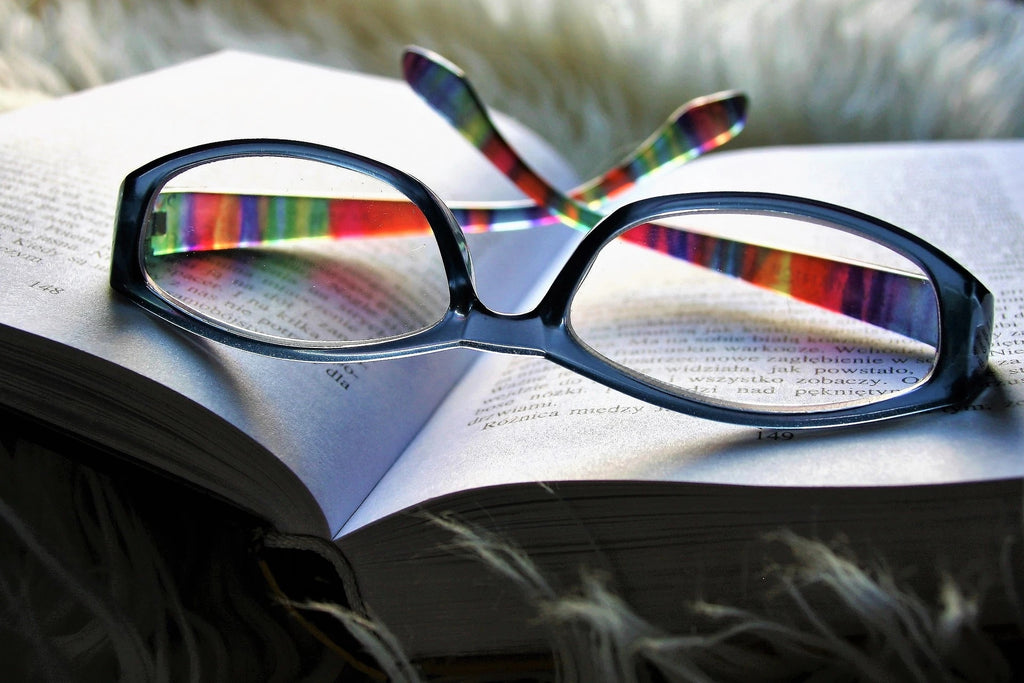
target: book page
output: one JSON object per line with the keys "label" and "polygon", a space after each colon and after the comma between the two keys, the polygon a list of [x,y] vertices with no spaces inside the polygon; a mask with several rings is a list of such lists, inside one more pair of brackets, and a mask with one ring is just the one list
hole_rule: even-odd
{"label": "book page", "polygon": [[[965,265],[994,293],[997,313],[989,375],[984,392],[969,406],[854,427],[807,431],[766,430],[720,423],[670,412],[628,397],[538,358],[484,357],[452,393],[424,431],[391,470],[345,528],[345,532],[426,499],[469,488],[523,482],[614,479],[720,483],[771,486],[888,486],[1022,477],[1024,463],[1024,277],[1024,141],[894,144],[764,149],[717,153],[652,182],[624,200],[675,192],[741,190],[787,193],[832,202],[874,215],[920,235]],[[709,340],[724,333],[699,319],[691,321],[695,342],[674,359],[681,379],[710,392],[733,383],[747,392],[769,391],[778,377],[792,369],[795,355],[813,364],[813,340],[786,318],[766,326],[757,346],[777,345],[777,353],[761,356],[762,364],[754,367],[747,338],[712,346]],[[892,362],[892,354],[821,365],[805,376],[815,391],[897,390],[903,380],[918,381],[925,369]],[[708,295],[711,307],[741,308],[739,294],[724,288]],[[610,298],[629,289],[613,279],[597,292]]]}
{"label": "book page", "polygon": [[[138,407],[139,419],[157,426],[153,444],[132,453],[236,500],[243,481],[263,478],[294,491],[289,475],[308,487],[332,529],[338,528],[400,452],[473,356],[456,352],[375,364],[301,364],[256,356],[184,335],[115,295],[108,286],[110,247],[119,184],[128,172],[163,155],[198,143],[246,137],[299,139],[330,145],[376,158],[415,175],[442,196],[464,200],[518,199],[518,192],[403,83],[252,55],[225,53],[3,116],[0,128],[0,339],[32,355],[32,334],[94,356],[163,385],[215,413],[281,459],[286,468],[258,460],[255,453],[210,451],[224,462],[188,462],[189,453],[179,453],[177,462],[161,460],[188,445],[176,432],[175,405],[146,405],[130,381],[125,388],[88,370],[68,353],[68,396],[88,393],[81,405],[50,399],[54,412],[95,411],[67,427],[103,432],[102,420],[117,422],[116,400]],[[509,138],[557,183],[572,185],[572,173],[542,141],[499,116]],[[14,407],[47,405],[43,380],[3,387],[2,403]],[[257,300],[269,315],[283,315],[281,305]],[[272,519],[291,512],[260,509]]]}

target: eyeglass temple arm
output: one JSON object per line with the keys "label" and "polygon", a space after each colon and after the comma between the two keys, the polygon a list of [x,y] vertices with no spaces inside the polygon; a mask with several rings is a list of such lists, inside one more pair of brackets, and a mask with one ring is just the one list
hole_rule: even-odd
{"label": "eyeglass temple arm", "polygon": [[[603,216],[593,209],[659,171],[680,165],[730,140],[743,128],[747,99],[740,93],[726,92],[694,99],[678,108],[667,121],[615,167],[563,195],[530,168],[498,132],[469,84],[457,67],[426,51],[409,49],[405,56],[410,84],[421,96],[430,83],[449,77],[453,78],[448,98],[438,95],[427,101],[462,134],[477,146],[506,175],[514,178],[531,199],[525,201],[448,203],[464,233],[514,230],[568,223],[586,231]],[[220,225],[220,238],[187,236],[169,220],[166,234],[152,244],[154,254],[248,245],[315,236],[351,237],[396,236],[419,233],[429,229],[416,212],[399,212],[394,208],[396,201],[361,199],[336,200],[296,197],[274,197],[272,201],[299,206],[308,201],[329,202],[333,209],[318,214],[331,216],[329,229],[293,229],[282,225],[273,230],[248,226],[242,209],[239,225],[232,229],[225,218],[235,210],[226,206],[237,199],[245,206],[257,198],[225,193],[166,191],[161,196],[193,197],[202,209],[188,208],[191,221],[202,215],[205,226],[192,224],[191,232],[210,234]],[[374,203],[388,207],[389,220],[374,227],[372,231],[361,230],[355,221],[334,220],[336,216],[361,216],[360,206],[373,214]],[[497,146],[492,148],[474,143],[473,130],[479,130]],[[286,210],[285,215],[306,215],[303,211]],[[576,219],[565,215],[579,206]],[[502,166],[497,149],[510,164]],[[459,108],[464,114],[461,119],[453,114]],[[555,203],[565,207],[560,214],[554,207]],[[470,104],[456,107],[456,99]]]}
{"label": "eyeglass temple arm", "polygon": [[730,91],[695,99],[679,108],[658,131],[646,140],[624,161],[603,175],[565,194],[557,190],[527,164],[502,135],[491,119],[486,108],[462,70],[439,55],[417,47],[408,47],[403,54],[402,63],[405,80],[415,92],[536,204],[557,215],[565,223],[582,230],[592,228],[603,216],[595,209],[612,197],[657,172],[673,168],[729,141],[742,129],[745,123],[747,100],[743,94]]}
{"label": "eyeglass temple arm", "polygon": [[[743,129],[747,102],[745,95],[729,91],[693,99],[678,108],[661,127],[645,140],[622,161],[604,173],[564,193],[564,197],[596,211],[579,219],[599,220],[599,210],[616,196],[662,172],[682,165],[726,143]],[[466,232],[497,231],[566,222],[565,215],[571,210],[563,204],[553,208],[552,203],[563,199],[563,194],[554,190],[542,192],[549,184],[526,164],[514,149],[502,137],[481,108],[485,118],[476,120],[494,132],[492,142],[481,147],[469,133],[457,129],[525,193],[531,190],[530,201],[506,203],[489,207],[453,202],[448,203]],[[499,149],[504,157],[515,160],[514,169],[498,163]],[[453,126],[453,117],[450,112],[440,114]],[[572,220],[573,228],[590,229]],[[441,102],[436,100],[429,104],[440,106]]]}
{"label": "eyeglass temple arm", "polygon": [[[430,228],[416,210],[401,210],[399,201],[362,198],[341,199],[289,196],[272,196],[178,190],[166,190],[160,194],[153,217],[165,223],[164,229],[154,230],[151,248],[154,254],[251,245],[318,236],[345,237],[382,237],[421,234]],[[678,166],[727,141],[741,129],[746,98],[733,92],[695,99],[679,108],[664,124],[619,165],[563,195],[531,170],[535,187],[548,188],[542,200],[549,203],[562,198],[568,203],[585,199],[595,208],[661,169]],[[549,205],[539,202],[537,192],[532,199],[501,202],[447,202],[463,232],[470,233],[516,230],[567,223]],[[386,216],[369,231],[358,218],[375,215]],[[270,225],[267,216],[289,216],[295,225]],[[506,156],[527,169],[517,152],[505,142]],[[588,219],[595,223],[603,215],[581,205]],[[276,209],[268,214],[265,207],[271,202]],[[484,125],[494,129],[484,113]],[[175,196],[183,206],[172,207]]]}
{"label": "eyeglass temple arm", "polygon": [[[482,147],[462,128],[457,129],[525,193],[532,192],[531,200],[490,205],[454,202],[448,203],[464,232],[485,232],[511,230],[559,223],[564,224],[571,205],[565,198],[594,211],[588,215],[579,210],[569,225],[586,231],[591,224],[581,225],[579,220],[596,221],[602,215],[599,210],[617,195],[666,170],[677,167],[731,140],[743,128],[746,108],[746,96],[733,92],[723,92],[694,99],[679,107],[664,124],[615,167],[563,194],[549,187],[547,182],[528,166],[491,123],[482,108],[483,117],[475,120],[484,126],[473,130],[491,130],[494,137]],[[456,118],[449,113],[439,112],[451,125]],[[499,163],[499,158],[513,159],[512,166]],[[430,104],[441,106],[440,99]]]}

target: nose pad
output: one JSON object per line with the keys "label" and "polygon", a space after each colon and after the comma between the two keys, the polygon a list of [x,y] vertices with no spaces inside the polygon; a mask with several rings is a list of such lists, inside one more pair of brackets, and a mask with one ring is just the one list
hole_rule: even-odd
{"label": "nose pad", "polygon": [[484,309],[476,309],[471,311],[465,325],[463,336],[465,345],[476,349],[505,353],[529,355],[543,355],[546,345],[546,333],[544,325],[539,316],[527,314],[513,315],[498,313]]}

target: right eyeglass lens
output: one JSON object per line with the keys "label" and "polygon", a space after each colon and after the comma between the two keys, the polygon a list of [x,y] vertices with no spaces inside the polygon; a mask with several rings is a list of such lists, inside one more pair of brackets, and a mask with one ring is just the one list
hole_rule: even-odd
{"label": "right eyeglass lens", "polygon": [[790,215],[713,211],[687,213],[631,228],[603,247],[570,304],[570,325],[578,338],[601,356],[680,395],[728,407],[801,413],[874,403],[913,389],[928,377],[937,358],[938,310],[934,287],[917,264],[889,248],[839,228]]}

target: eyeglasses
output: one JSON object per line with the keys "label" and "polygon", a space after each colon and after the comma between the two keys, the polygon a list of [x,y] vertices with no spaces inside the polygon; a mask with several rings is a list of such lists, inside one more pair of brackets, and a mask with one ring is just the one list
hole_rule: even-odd
{"label": "eyeglasses", "polygon": [[[525,193],[528,202],[447,206],[417,180],[376,160],[315,144],[280,140],[237,140],[196,147],[157,160],[128,175],[121,189],[110,284],[150,313],[189,332],[231,346],[288,360],[334,362],[382,360],[463,347],[513,354],[539,355],[616,390],[664,408],[716,420],[772,428],[816,427],[872,421],[950,405],[969,397],[986,367],[993,315],[991,294],[953,259],[919,238],[880,220],[838,206],[783,195],[725,192],[670,195],[639,200],[602,215],[609,198],[656,172],[686,161],[731,139],[743,127],[746,101],[739,93],[720,93],[687,104],[617,168],[565,194],[537,175],[501,136],[463,73],[435,54],[412,48],[402,58],[407,82]],[[531,312],[513,314],[491,310],[477,295],[466,233],[545,227],[570,226],[584,233]],[[488,241],[473,250],[503,249],[502,241]]]}

